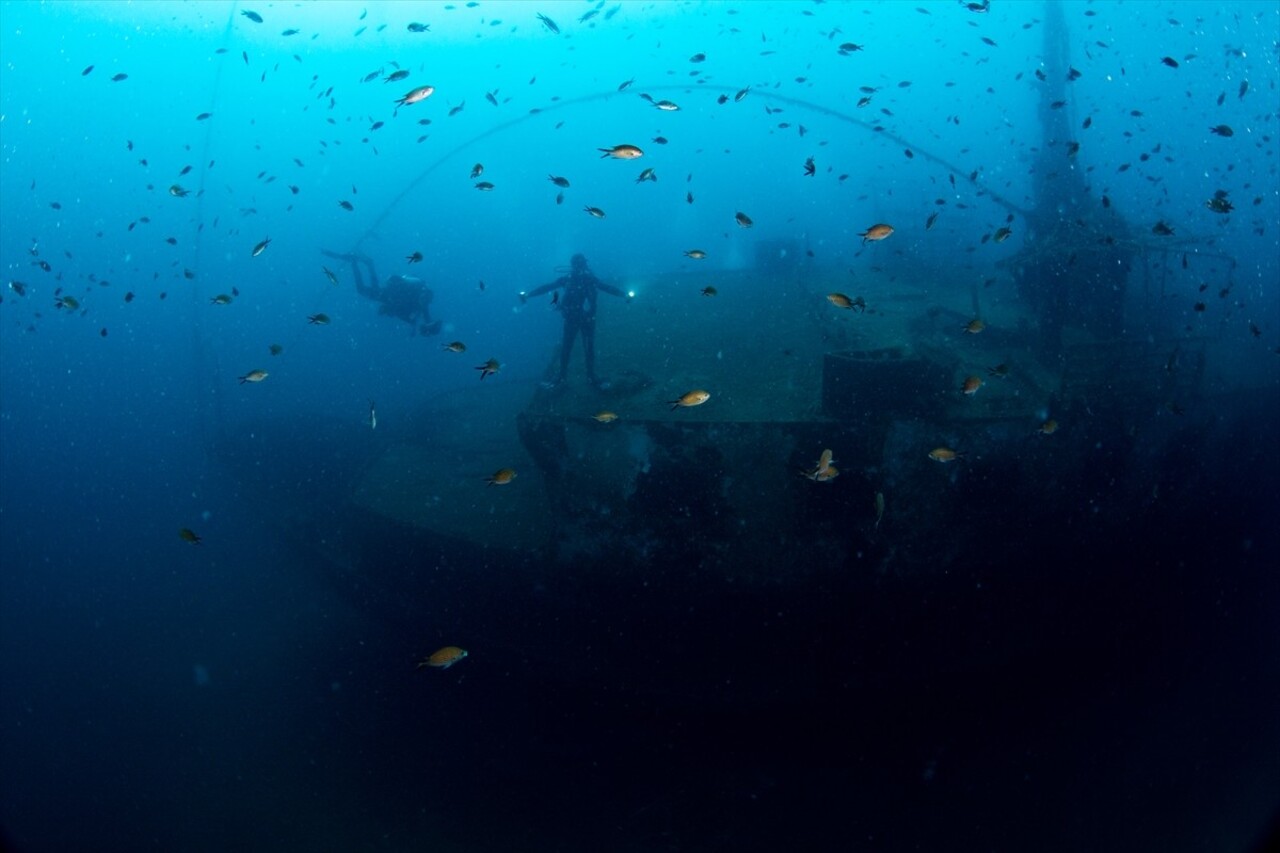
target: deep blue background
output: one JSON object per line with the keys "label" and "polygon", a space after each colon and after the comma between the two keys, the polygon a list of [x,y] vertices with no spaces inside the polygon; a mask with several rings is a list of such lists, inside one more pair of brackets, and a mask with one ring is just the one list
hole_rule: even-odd
{"label": "deep blue background", "polygon": [[[641,4],[527,3],[432,4],[0,3],[0,264],[27,292],[4,291],[0,322],[0,826],[19,849],[739,850],[744,849],[1235,849],[1256,838],[1280,787],[1276,553],[1277,233],[1277,9],[1274,3],[1067,3],[1076,80],[1070,105],[1091,193],[1107,195],[1144,236],[1158,219],[1240,266],[1195,257],[1166,281],[1170,299],[1132,322],[1158,337],[1190,333],[1210,339],[1209,392],[1223,395],[1205,451],[1184,461],[1203,501],[1142,518],[1123,542],[1090,540],[1089,531],[1047,530],[1040,560],[1001,555],[999,528],[982,563],[882,593],[872,604],[852,581],[847,622],[814,603],[834,590],[796,589],[766,603],[704,581],[669,586],[699,614],[670,627],[670,600],[652,610],[601,576],[577,587],[541,566],[451,565],[423,586],[488,651],[429,681],[409,669],[439,628],[411,636],[326,582],[211,451],[216,433],[261,420],[363,422],[372,397],[385,421],[476,379],[470,362],[441,360],[438,342],[462,337],[474,354],[501,351],[509,380],[538,377],[559,335],[554,314],[520,310],[515,294],[552,278],[573,251],[587,250],[601,275],[640,293],[655,273],[692,268],[681,252],[697,245],[711,253],[700,272],[745,267],[758,240],[799,239],[824,262],[863,274],[874,262],[957,289],[991,275],[1020,242],[982,243],[1006,212],[891,141],[768,93],[854,115],[980,175],[993,190],[1029,206],[1040,137],[1035,117],[1041,5],[995,1],[989,14],[927,0],[882,5],[823,3]],[[652,639],[667,630],[723,651],[738,685],[732,697],[627,694],[628,672],[540,654],[540,636],[562,630],[641,670],[704,666],[704,653]],[[324,279],[319,252],[360,243],[384,273],[413,271],[433,284],[444,337],[420,340],[355,295],[346,269],[337,288]],[[875,221],[896,223],[892,255],[860,256],[857,233]],[[1079,571],[1080,587],[1045,601],[1037,578]],[[628,141],[647,151],[637,164],[599,159],[595,149]],[[426,82],[437,87],[429,101],[395,112],[393,99]],[[1237,211],[1225,218],[1203,208],[1216,189],[1228,189]],[[412,73],[401,83],[360,80],[396,64]],[[1026,631],[1055,637],[1033,655],[1017,648]],[[497,189],[479,194],[467,175],[478,161]],[[680,113],[656,112],[638,93],[679,101]],[[238,375],[270,368],[266,384],[239,387]],[[547,174],[571,178],[562,206]],[[206,537],[199,549],[177,538],[183,526]],[[58,288],[83,310],[54,309]],[[750,232],[732,225],[739,209],[756,220]],[[529,614],[498,625],[490,612]],[[633,182],[650,165],[658,183]]]}

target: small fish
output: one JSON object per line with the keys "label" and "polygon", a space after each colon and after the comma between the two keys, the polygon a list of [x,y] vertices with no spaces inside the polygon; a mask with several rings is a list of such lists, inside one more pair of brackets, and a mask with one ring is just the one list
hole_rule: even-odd
{"label": "small fish", "polygon": [[263,23],[263,19],[259,14],[254,11],[247,10],[241,12],[241,15],[256,23]]}
{"label": "small fish", "polygon": [[963,380],[962,387],[962,393],[967,396],[972,396],[976,394],[979,389],[984,385],[983,381],[979,376],[970,375]]}
{"label": "small fish", "polygon": [[936,221],[939,214],[936,210],[927,218],[925,226],[925,230],[931,230]]}
{"label": "small fish", "polygon": [[686,393],[676,400],[672,401],[667,401],[672,410],[681,407],[693,407],[701,405],[709,400],[711,395],[704,390],[696,389]]}
{"label": "small fish", "polygon": [[986,326],[985,322],[979,318],[975,318],[965,325],[964,332],[971,334],[978,334],[985,330]]}
{"label": "small fish", "polygon": [[1169,226],[1161,220],[1156,223],[1152,228],[1152,233],[1153,233],[1159,236],[1172,236],[1175,234],[1174,229]]}
{"label": "small fish", "polygon": [[740,211],[735,214],[735,221],[738,226],[745,229],[753,226],[753,220],[746,214]]}
{"label": "small fish", "polygon": [[827,295],[826,299],[834,306],[841,309],[854,310],[864,313],[866,308],[865,300],[861,296],[851,298],[844,294],[839,292],[834,292]]}
{"label": "small fish", "polygon": [[429,31],[431,25],[417,22],[412,22],[407,25],[408,32],[413,33],[424,33]]}
{"label": "small fish", "polygon": [[416,669],[427,667],[445,669],[460,661],[468,656],[468,652],[456,646],[447,646],[440,649],[418,662]]}
{"label": "small fish", "polygon": [[496,187],[493,183],[486,181],[480,181],[475,184],[475,189],[485,192],[491,191]]}
{"label": "small fish", "polygon": [[1009,373],[1009,369],[1008,365],[1004,363],[1000,363],[995,366],[987,369],[989,377],[1004,379],[1008,377]]}
{"label": "small fish", "polygon": [[813,157],[811,156],[805,160],[803,175],[813,177],[816,173],[816,165]]}
{"label": "small fish", "polygon": [[7,284],[11,290],[20,297],[25,297],[26,293],[26,285],[20,281],[12,280]]}
{"label": "small fish", "polygon": [[1052,435],[1057,432],[1059,425],[1057,421],[1053,419],[1048,419],[1042,423],[1035,433],[1036,435],[1047,436]]}
{"label": "small fish", "polygon": [[415,251],[404,259],[409,263],[420,263],[424,258],[423,254],[419,251]]}
{"label": "small fish", "polygon": [[482,163],[476,163],[473,167],[470,173],[470,179],[474,180],[482,175],[484,171],[484,167]]}
{"label": "small fish", "polygon": [[668,100],[658,100],[653,103],[653,106],[658,110],[670,112],[679,111],[680,107],[675,102]]}
{"label": "small fish", "polygon": [[266,370],[257,369],[249,372],[239,378],[239,384],[252,383],[259,383],[268,378],[269,374]]}
{"label": "small fish", "polygon": [[320,313],[312,315],[308,315],[308,323],[316,325],[329,325],[331,321],[328,315],[323,313]]}
{"label": "small fish", "polygon": [[643,156],[643,152],[639,147],[629,144],[621,144],[608,148],[598,148],[597,150],[603,152],[601,159],[608,158],[627,160],[637,159]]}
{"label": "small fish", "polygon": [[395,71],[383,78],[384,84],[392,82],[396,82],[405,79],[409,76],[410,72],[405,69],[400,69]]}
{"label": "small fish", "polygon": [[374,400],[369,400],[369,407],[368,422],[371,430],[376,429],[377,425],[377,419],[376,406]]}
{"label": "small fish", "polygon": [[176,183],[168,188],[168,192],[171,196],[179,198],[186,197],[191,192]]}
{"label": "small fish", "polygon": [[449,343],[442,345],[442,349],[454,353],[462,353],[466,351],[466,347],[465,344],[459,341],[454,341]]}
{"label": "small fish", "polygon": [[334,273],[328,268],[322,265],[322,270],[329,283],[335,286],[339,284],[339,281],[335,273]]}
{"label": "small fish", "polygon": [[89,65],[81,72],[82,76],[86,76],[91,73],[94,69],[95,65]]}
{"label": "small fish", "polygon": [[1229,126],[1224,124],[1208,128],[1210,133],[1216,135],[1226,138],[1232,137],[1234,133],[1233,129]]}
{"label": "small fish", "polygon": [[269,345],[269,352],[272,356],[276,356],[280,355],[283,351],[283,347],[281,345],[272,343],[274,344]]}
{"label": "small fish", "polygon": [[418,103],[425,100],[433,94],[435,90],[433,86],[429,85],[425,85],[414,89],[405,94],[402,98],[396,100],[395,103],[399,106],[406,106]]}
{"label": "small fish", "polygon": [[637,183],[650,182],[657,182],[657,177],[653,168],[646,168],[640,173],[635,182]]}
{"label": "small fish", "polygon": [[110,78],[112,82],[121,82],[127,79],[128,75],[124,73],[118,73],[111,78]]}
{"label": "small fish", "polygon": [[815,482],[830,482],[839,476],[839,470],[834,466],[829,466],[824,469],[818,469],[807,471],[800,471],[802,475]]}
{"label": "small fish", "polygon": [[255,245],[251,252],[251,257],[256,257],[262,254],[267,248],[271,241],[272,240],[268,237]]}
{"label": "small fish", "polygon": [[233,300],[233,297],[227,294],[219,294],[210,299],[210,304],[225,306],[231,304]]}
{"label": "small fish", "polygon": [[1221,214],[1228,214],[1234,209],[1234,205],[1230,201],[1223,197],[1215,197],[1206,201],[1205,206],[1213,212]]}
{"label": "small fish", "polygon": [[1249,84],[1248,80],[1242,80],[1239,87],[1238,94],[1238,99],[1243,99],[1249,88]]}
{"label": "small fish", "polygon": [[592,416],[595,421],[604,424],[613,423],[618,419],[618,415],[611,411],[601,411]]}
{"label": "small fish", "polygon": [[1162,63],[1167,66],[1176,69],[1179,67],[1179,63],[1171,57],[1166,56],[1161,59]]}
{"label": "small fish", "polygon": [[550,18],[543,14],[539,13],[537,16],[538,20],[542,22],[547,29],[554,34],[559,34],[560,30],[557,24]]}
{"label": "small fish", "polygon": [[853,52],[859,52],[865,50],[862,45],[846,42],[848,43],[842,43],[838,48],[838,52],[843,55],[846,55]]}
{"label": "small fish", "polygon": [[699,260],[705,259],[708,255],[705,251],[698,249],[693,249],[683,252],[684,256],[692,259]]}
{"label": "small fish", "polygon": [[702,296],[707,297],[716,296],[718,292],[714,286],[706,286],[700,291]]}
{"label": "small fish", "polygon": [[500,371],[501,366],[497,359],[491,358],[482,365],[476,367],[475,369],[481,371],[481,381],[489,375],[495,374]]}
{"label": "small fish", "polygon": [[202,537],[197,534],[189,528],[181,528],[178,533],[179,537],[185,542],[195,545],[200,545],[202,541]]}
{"label": "small fish", "polygon": [[497,485],[506,485],[511,483],[517,476],[514,469],[507,468],[503,468],[494,473],[492,476],[485,478],[488,485],[492,486]]}
{"label": "small fish", "polygon": [[705,61],[706,57],[704,53],[697,53],[690,57],[689,61],[692,63],[701,63]]}
{"label": "small fish", "polygon": [[345,210],[350,211],[354,211],[354,206],[351,201],[345,200],[338,201],[338,205]]}
{"label": "small fish", "polygon": [[606,215],[604,211],[598,207],[586,206],[583,211],[595,218],[601,219],[605,218]]}
{"label": "small fish", "polygon": [[928,457],[933,460],[942,463],[947,463],[955,461],[958,459],[963,458],[964,454],[951,449],[944,446],[940,446],[930,451]]}
{"label": "small fish", "polygon": [[563,177],[552,175],[548,175],[548,180],[558,187],[563,188],[568,188],[570,185],[569,179]]}
{"label": "small fish", "polygon": [[650,140],[656,144],[663,145],[669,144],[667,138],[663,136],[655,136]]}
{"label": "small fish", "polygon": [[865,231],[859,234],[864,243],[883,240],[892,235],[895,229],[891,226],[886,224],[874,224]]}
{"label": "small fish", "polygon": [[993,235],[992,238],[995,243],[1001,243],[1007,240],[1012,235],[1012,230],[1008,226],[999,228]]}
{"label": "small fish", "polygon": [[740,102],[747,96],[750,90],[749,91],[749,87],[740,90],[736,92],[733,98],[734,102]]}
{"label": "small fish", "polygon": [[79,301],[71,296],[59,296],[55,301],[55,308],[60,309],[65,308],[71,311],[77,310],[80,306]]}
{"label": "small fish", "polygon": [[212,113],[208,112],[204,112],[197,115],[195,119],[197,121],[203,121],[212,117]]}

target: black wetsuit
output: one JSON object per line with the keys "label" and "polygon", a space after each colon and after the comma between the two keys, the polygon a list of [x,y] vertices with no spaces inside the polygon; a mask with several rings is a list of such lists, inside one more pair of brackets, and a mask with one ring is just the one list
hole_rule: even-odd
{"label": "black wetsuit", "polygon": [[596,309],[598,292],[602,291],[611,295],[624,296],[622,291],[601,281],[588,269],[584,267],[528,292],[526,298],[545,294],[557,290],[563,290],[558,303],[564,322],[558,383],[565,380],[575,338],[581,333],[583,343],[586,368],[589,379],[593,384],[599,384],[595,371],[595,357],[594,342]]}
{"label": "black wetsuit", "polygon": [[381,285],[371,258],[361,254],[340,254],[322,250],[325,256],[345,261],[351,264],[356,292],[360,295],[378,302],[380,314],[395,317],[409,323],[417,333],[428,335],[438,334],[442,325],[441,321],[431,321],[429,306],[435,294],[424,283],[397,275],[390,276],[385,283]]}

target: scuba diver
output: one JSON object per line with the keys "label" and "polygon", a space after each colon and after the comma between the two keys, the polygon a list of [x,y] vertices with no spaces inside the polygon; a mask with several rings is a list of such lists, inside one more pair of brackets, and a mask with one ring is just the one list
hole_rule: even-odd
{"label": "scuba diver", "polygon": [[441,320],[431,321],[430,306],[434,296],[433,291],[420,279],[395,273],[381,285],[371,258],[361,254],[341,254],[322,250],[325,256],[351,263],[356,292],[379,303],[379,314],[394,317],[409,323],[414,330],[414,334],[437,335],[443,326]]}
{"label": "scuba diver", "polygon": [[610,384],[600,381],[595,372],[595,320],[598,290],[616,296],[627,296],[622,291],[601,281],[589,268],[584,254],[572,255],[569,273],[531,291],[518,294],[523,305],[528,298],[563,289],[563,295],[558,295],[558,310],[562,313],[564,322],[559,374],[555,382],[543,382],[544,387],[551,388],[563,387],[575,338],[580,334],[582,338],[587,375],[592,385],[599,390],[606,390]]}

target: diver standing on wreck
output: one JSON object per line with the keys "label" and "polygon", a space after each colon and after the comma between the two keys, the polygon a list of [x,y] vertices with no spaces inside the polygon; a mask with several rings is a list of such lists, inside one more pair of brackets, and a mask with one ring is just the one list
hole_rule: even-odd
{"label": "diver standing on wreck", "polygon": [[422,280],[415,277],[397,274],[391,276],[384,282],[380,282],[371,258],[359,253],[343,254],[322,250],[324,256],[351,263],[356,291],[360,295],[379,303],[379,314],[395,317],[409,323],[415,334],[427,336],[439,334],[443,321],[431,319],[430,305],[434,297],[433,291]]}
{"label": "diver standing on wreck", "polygon": [[519,293],[522,304],[532,297],[563,289],[563,295],[558,294],[557,306],[564,320],[559,373],[556,380],[542,383],[546,388],[563,388],[566,382],[568,366],[576,336],[582,336],[585,363],[589,382],[598,390],[607,390],[609,383],[600,381],[595,372],[595,320],[598,290],[621,298],[627,296],[623,291],[601,281],[589,268],[585,256],[579,253],[572,256],[569,273],[526,293]]}

